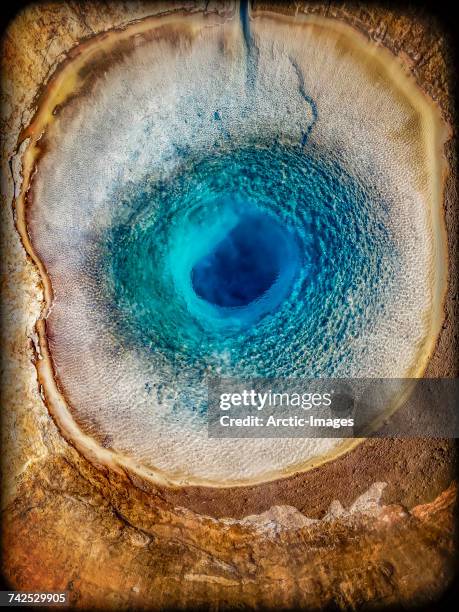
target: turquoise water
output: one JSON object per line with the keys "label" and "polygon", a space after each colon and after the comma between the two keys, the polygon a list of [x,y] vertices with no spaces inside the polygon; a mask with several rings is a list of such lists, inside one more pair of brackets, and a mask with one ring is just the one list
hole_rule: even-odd
{"label": "turquoise water", "polygon": [[252,204],[229,197],[216,201],[215,206],[219,211],[214,220],[207,219],[206,230],[201,239],[199,250],[195,247],[190,250],[190,259],[185,264],[182,279],[177,278],[178,284],[189,285],[189,268],[191,262],[191,289],[198,297],[214,306],[216,316],[235,318],[243,325],[246,315],[256,307],[260,317],[261,313],[260,308],[262,301],[265,305],[263,312],[273,311],[286,294],[301,266],[301,261],[295,234],[284,225],[278,222],[275,216]]}
{"label": "turquoise water", "polygon": [[167,364],[171,381],[180,372],[249,376],[332,376],[347,360],[352,361],[355,340],[371,330],[389,295],[397,254],[387,229],[386,209],[381,198],[351,176],[340,164],[315,150],[276,142],[213,150],[195,157],[184,152],[179,169],[165,180],[146,177],[144,182],[122,195],[116,218],[104,239],[99,262],[99,277],[106,289],[113,326],[123,341],[148,354],[153,363]]}

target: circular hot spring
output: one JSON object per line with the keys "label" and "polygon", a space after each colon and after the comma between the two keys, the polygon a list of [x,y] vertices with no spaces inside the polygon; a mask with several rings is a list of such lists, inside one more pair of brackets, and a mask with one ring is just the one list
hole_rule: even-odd
{"label": "circular hot spring", "polygon": [[342,24],[320,18],[275,19],[261,13],[247,28],[235,17],[194,15],[153,19],[104,37],[97,48],[88,43],[61,70],[35,122],[36,152],[27,212],[29,238],[53,291],[45,321],[50,357],[60,399],[53,404],[63,423],[76,423],[82,438],[92,439],[143,475],[176,484],[201,483],[219,486],[264,481],[302,469],[345,448],[340,439],[210,439],[207,434],[207,382],[209,377],[268,378],[343,377],[371,378],[419,376],[423,371],[437,334],[443,281],[437,271],[442,255],[441,187],[436,159],[443,134],[437,114],[394,58]]}

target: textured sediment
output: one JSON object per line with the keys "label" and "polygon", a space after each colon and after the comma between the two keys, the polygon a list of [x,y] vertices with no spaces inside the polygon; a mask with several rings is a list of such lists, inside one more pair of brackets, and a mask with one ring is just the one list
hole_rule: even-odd
{"label": "textured sediment", "polygon": [[[34,325],[41,309],[36,297],[43,291],[35,266],[27,260],[18,239],[11,214],[12,182],[6,162],[2,181],[4,189],[2,206],[4,295],[2,340],[4,348],[3,415],[3,560],[5,577],[20,589],[68,589],[75,605],[105,607],[185,607],[218,602],[222,608],[238,604],[271,608],[303,606],[314,608],[331,602],[342,608],[369,602],[413,603],[434,597],[452,578],[454,487],[448,488],[454,476],[455,449],[452,441],[367,440],[352,452],[312,471],[260,486],[220,490],[204,488],[177,489],[148,486],[131,475],[114,472],[90,463],[62,438],[42,401],[32,360],[36,357],[28,338],[35,338]],[[4,139],[4,161],[13,152],[19,134],[31,117],[29,109],[48,72],[79,39],[151,13],[151,6],[139,4],[127,10],[117,3],[109,4],[103,18],[95,4],[83,12],[78,4],[31,7],[18,18],[3,41],[7,63],[3,69],[2,121],[8,138]],[[446,119],[453,124],[442,33],[414,16],[399,16],[380,10],[349,10],[329,5],[327,15],[346,20],[405,59],[421,87],[439,104]],[[444,322],[426,376],[457,376],[457,303],[455,297],[457,205],[453,175],[446,186],[445,207],[449,253],[449,280]],[[454,167],[453,147],[446,147],[450,163]],[[309,5],[305,10],[323,12],[320,7]],[[346,514],[336,502],[352,511]]]}

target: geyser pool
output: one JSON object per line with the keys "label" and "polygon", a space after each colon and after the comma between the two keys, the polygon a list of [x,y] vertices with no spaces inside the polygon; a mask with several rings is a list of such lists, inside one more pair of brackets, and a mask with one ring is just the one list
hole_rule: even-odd
{"label": "geyser pool", "polygon": [[[147,351],[151,363],[167,358],[178,360],[192,378],[204,368],[228,375],[275,376],[334,375],[348,358],[348,345],[375,317],[391,289],[398,254],[385,225],[386,209],[378,194],[358,184],[338,162],[310,150],[307,155],[301,147],[271,143],[257,143],[250,146],[218,150],[185,160],[175,175],[164,182],[146,180],[124,197],[117,221],[104,238],[97,265],[92,273],[106,292],[113,324],[124,341]],[[284,351],[274,350],[281,338]]]}
{"label": "geyser pool", "polygon": [[78,45],[46,87],[36,117],[24,133],[22,187],[17,207],[22,239],[40,269],[46,292],[41,331],[43,359],[37,365],[54,416],[68,436],[103,462],[108,455],[121,465],[164,482],[225,485],[267,480],[302,468],[339,449],[340,440],[214,440],[207,438],[206,384],[207,376],[268,377],[405,377],[422,373],[440,327],[444,281],[440,150],[446,133],[440,116],[394,56],[344,23],[314,15],[278,16],[256,7],[239,17],[231,5],[214,9],[211,2],[206,13],[169,14],[145,19]]}

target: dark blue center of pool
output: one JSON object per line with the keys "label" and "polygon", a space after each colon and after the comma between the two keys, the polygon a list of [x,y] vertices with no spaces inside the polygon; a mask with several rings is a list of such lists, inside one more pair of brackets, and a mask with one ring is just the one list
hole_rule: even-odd
{"label": "dark blue center of pool", "polygon": [[283,257],[286,253],[286,235],[281,226],[270,216],[260,213],[242,214],[237,224],[219,243],[195,264],[192,270],[192,285],[197,295],[212,304],[222,307],[243,307],[260,298],[271,287],[278,277]]}

